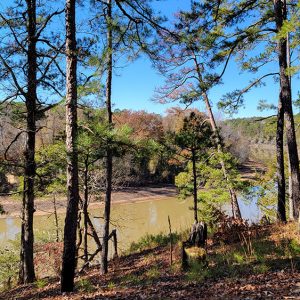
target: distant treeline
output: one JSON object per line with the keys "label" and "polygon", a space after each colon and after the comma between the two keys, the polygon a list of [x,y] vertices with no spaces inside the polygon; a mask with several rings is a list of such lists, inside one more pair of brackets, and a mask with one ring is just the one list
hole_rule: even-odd
{"label": "distant treeline", "polygon": [[[238,135],[252,144],[270,144],[275,145],[276,133],[276,116],[268,118],[254,117],[244,118],[240,118],[225,120],[222,125],[223,131],[228,135],[233,134]],[[299,128],[300,124],[300,113],[294,116],[297,139],[298,141],[300,137],[300,132]]]}

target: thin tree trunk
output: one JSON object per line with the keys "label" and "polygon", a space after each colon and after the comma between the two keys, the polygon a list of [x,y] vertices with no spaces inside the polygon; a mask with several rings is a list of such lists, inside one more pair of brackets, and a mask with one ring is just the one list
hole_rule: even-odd
{"label": "thin tree trunk", "polygon": [[278,191],[277,212],[277,216],[278,220],[285,222],[286,221],[285,198],[285,183],[284,160],[284,146],[283,142],[284,126],[284,112],[283,105],[282,101],[283,101],[281,94],[280,94],[278,106],[277,122],[276,145],[277,167],[277,179]]}
{"label": "thin tree trunk", "polygon": [[83,239],[84,253],[84,262],[86,263],[88,260],[88,198],[89,194],[88,185],[88,157],[85,162],[84,179],[84,200],[83,205],[84,225],[84,235]]}
{"label": "thin tree trunk", "polygon": [[[226,168],[224,160],[220,157],[220,162],[224,178],[226,180],[231,200],[232,209],[232,213],[234,218],[240,219],[242,218],[238,202],[236,193],[234,189],[231,185],[229,181],[228,173]],[[217,148],[219,154],[223,154],[223,149],[221,144],[221,140],[212,111],[209,99],[208,98],[207,93],[203,93],[203,97],[205,102],[209,117],[212,129],[216,136]]]}
{"label": "thin tree trunk", "polygon": [[[221,158],[220,157],[220,162],[225,181],[226,180],[231,200],[232,210],[233,217],[236,218],[240,219],[242,218],[237,198],[236,193],[234,189],[231,185],[229,181],[228,173],[223,159]],[[204,91],[202,94],[206,107],[210,122],[212,129],[216,136],[216,138],[218,153],[222,154],[223,152],[220,135],[219,134],[215,120],[207,93]],[[194,56],[194,62],[198,77],[199,82],[203,84],[203,81],[201,73],[200,68],[195,55]]]}
{"label": "thin tree trunk", "polygon": [[[289,218],[290,220],[294,220],[294,205],[292,189],[292,184],[291,169],[290,160],[288,156],[288,168],[289,180],[288,185],[289,207]],[[289,32],[287,35],[287,63],[288,67],[291,67],[290,52],[290,47],[289,36]],[[290,87],[291,99],[292,97],[292,80],[291,75],[289,75],[289,79]]]}
{"label": "thin tree trunk", "polygon": [[197,204],[198,199],[197,194],[197,175],[196,164],[196,160],[194,150],[192,152],[192,157],[193,175],[193,190],[194,208],[194,218],[195,222],[198,222],[198,209]]}
{"label": "thin tree trunk", "polygon": [[172,232],[171,223],[169,215],[168,216],[169,231],[170,245],[170,266],[172,266],[173,260],[173,249],[172,236]]}
{"label": "thin tree trunk", "polygon": [[117,233],[115,228],[113,231],[112,229],[111,236],[111,237],[113,240],[114,253],[113,258],[118,258],[118,248]]}
{"label": "thin tree trunk", "polygon": [[[106,194],[105,198],[104,219],[103,236],[101,258],[101,262],[100,273],[105,275],[108,271],[108,243],[109,229],[110,217],[111,203],[112,181],[112,167],[113,169],[112,159],[113,157],[110,142],[109,144],[109,140],[107,146],[106,171]],[[112,120],[111,99],[112,77],[112,30],[111,26],[112,16],[112,5],[111,0],[107,0],[107,18],[106,16],[107,23],[107,52],[108,56],[107,65],[106,95],[106,104],[108,121],[112,128]]]}
{"label": "thin tree trunk", "polygon": [[289,205],[289,219],[291,220],[295,220],[295,207],[293,197],[292,189],[292,185],[291,168],[290,161],[288,158],[288,163],[289,181],[288,185]]}
{"label": "thin tree trunk", "polygon": [[81,217],[82,213],[79,209],[77,221],[77,235],[76,242],[77,240],[76,246],[75,263],[75,271],[76,269],[78,264],[79,254],[81,247],[81,245],[83,241],[83,234],[82,236],[83,228],[81,226]]}
{"label": "thin tree trunk", "polygon": [[101,252],[102,250],[102,246],[99,238],[95,228],[89,216],[89,214],[87,214],[87,219],[88,225],[91,231],[91,234],[94,239],[94,240],[96,243],[98,248],[101,248]]}
{"label": "thin tree trunk", "polygon": [[57,211],[56,200],[56,196],[54,192],[53,198],[53,202],[54,214],[55,221],[56,237],[56,242],[59,242],[59,231],[58,216]]}
{"label": "thin tree trunk", "polygon": [[25,99],[27,112],[26,117],[27,126],[26,131],[27,137],[26,141],[25,160],[24,185],[22,210],[21,241],[20,261],[19,280],[20,283],[29,283],[35,281],[35,276],[33,254],[34,235],[33,230],[34,200],[35,196],[34,191],[34,185],[36,169],[35,156],[36,126],[36,113],[37,83],[36,77],[37,69],[36,36],[36,0],[27,0],[27,16],[28,20],[27,25],[28,41],[27,64],[28,68],[27,83],[28,87]]}
{"label": "thin tree trunk", "polygon": [[[284,115],[286,124],[286,130],[287,142],[291,172],[291,186],[292,196],[295,206],[294,215],[297,216],[300,202],[300,187],[299,164],[295,131],[293,112],[292,105],[291,92],[289,78],[287,74],[287,37],[283,38],[280,38],[278,42],[278,58],[280,70],[280,93],[282,98],[284,111]],[[274,0],[274,7],[277,31],[281,30],[283,22],[287,17],[286,5],[286,1]]]}
{"label": "thin tree trunk", "polygon": [[75,9],[75,0],[66,0],[65,15],[66,13],[66,61],[67,65],[66,76],[66,137],[67,163],[67,208],[64,231],[64,243],[61,278],[61,292],[71,292],[74,288],[74,279],[76,263],[76,239],[77,221],[79,197],[78,182],[78,154],[76,141],[77,139],[77,67],[76,40],[76,32]]}

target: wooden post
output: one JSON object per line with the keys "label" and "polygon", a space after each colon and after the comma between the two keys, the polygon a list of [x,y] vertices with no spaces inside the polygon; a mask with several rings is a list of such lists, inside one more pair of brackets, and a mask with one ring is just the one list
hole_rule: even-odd
{"label": "wooden post", "polygon": [[56,242],[59,242],[59,230],[58,217],[57,213],[56,200],[56,196],[54,192],[53,197],[53,202],[54,214],[55,220],[56,236]]}
{"label": "wooden post", "polygon": [[112,232],[113,241],[114,247],[114,256],[112,257],[116,258],[118,257],[117,242],[117,237],[116,230],[115,228]]}
{"label": "wooden post", "polygon": [[172,256],[173,248],[172,239],[172,235],[171,224],[169,214],[168,216],[169,229],[170,245],[170,264],[171,266],[173,261]]}
{"label": "wooden post", "polygon": [[186,244],[187,244],[186,242],[182,242],[182,249],[181,256],[182,266],[182,270],[185,271],[188,269],[188,260],[187,255],[185,251]]}

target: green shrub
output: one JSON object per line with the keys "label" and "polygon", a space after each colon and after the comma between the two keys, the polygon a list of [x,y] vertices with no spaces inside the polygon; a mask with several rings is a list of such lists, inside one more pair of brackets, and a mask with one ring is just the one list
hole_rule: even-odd
{"label": "green shrub", "polygon": [[36,287],[39,288],[44,288],[48,283],[49,282],[45,279],[38,279],[35,283]]}
{"label": "green shrub", "polygon": [[[136,242],[131,243],[129,250],[130,253],[138,252],[146,249],[153,248],[159,246],[165,246],[169,244],[170,242],[170,235],[161,233],[156,235],[148,234],[146,235]],[[177,233],[172,233],[172,237],[171,235],[173,245],[174,244],[176,243],[180,240],[181,236],[181,235]]]}
{"label": "green shrub", "polygon": [[90,280],[86,279],[82,279],[80,280],[76,283],[76,287],[79,291],[86,292],[91,292],[95,290],[95,288],[93,284],[92,284]]}
{"label": "green shrub", "polygon": [[19,251],[17,247],[16,247],[12,244],[8,244],[7,247],[0,248],[0,286],[2,289],[11,288],[12,282],[13,284],[16,280],[18,274],[19,266]]}

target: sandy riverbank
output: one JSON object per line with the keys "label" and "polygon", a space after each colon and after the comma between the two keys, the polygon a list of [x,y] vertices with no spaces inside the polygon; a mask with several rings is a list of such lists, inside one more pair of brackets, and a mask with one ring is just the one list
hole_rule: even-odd
{"label": "sandy riverbank", "polygon": [[[164,198],[176,197],[177,195],[176,187],[171,185],[161,186],[134,187],[125,188],[121,191],[117,191],[112,193],[112,204],[131,203],[140,202],[152,200],[160,200]],[[5,210],[6,214],[1,215],[0,218],[6,218],[7,216],[18,217],[20,216],[21,206],[21,200],[17,198],[9,197],[0,197],[0,202]],[[54,210],[53,205],[53,197],[44,197],[42,198],[37,198],[35,201],[35,206],[36,210],[35,215],[45,215],[53,213]],[[58,213],[63,213],[66,209],[66,197],[62,196],[56,196],[56,205]],[[100,200],[90,199],[92,200],[89,206],[91,209],[99,207],[103,205],[103,196]]]}
{"label": "sandy riverbank", "polygon": [[[153,200],[159,200],[170,197],[177,197],[177,191],[175,186],[171,185],[151,185],[153,186],[139,187],[131,187],[125,188],[120,191],[113,192],[112,197],[112,204],[131,203]],[[260,163],[252,161],[247,161],[238,167],[242,180],[253,180],[258,174],[266,171],[266,168]],[[21,209],[21,202],[20,198],[9,196],[11,197],[0,197],[0,202],[7,214],[0,215],[0,218],[4,218],[8,216],[19,217]],[[35,206],[36,210],[35,215],[45,215],[53,213],[54,209],[53,202],[53,197],[49,196],[50,197],[37,198],[35,201]],[[66,209],[66,196],[56,196],[56,205],[58,213],[64,213]],[[103,206],[103,201],[104,193],[101,198],[97,200],[92,197],[91,202],[89,206],[91,209]]]}

